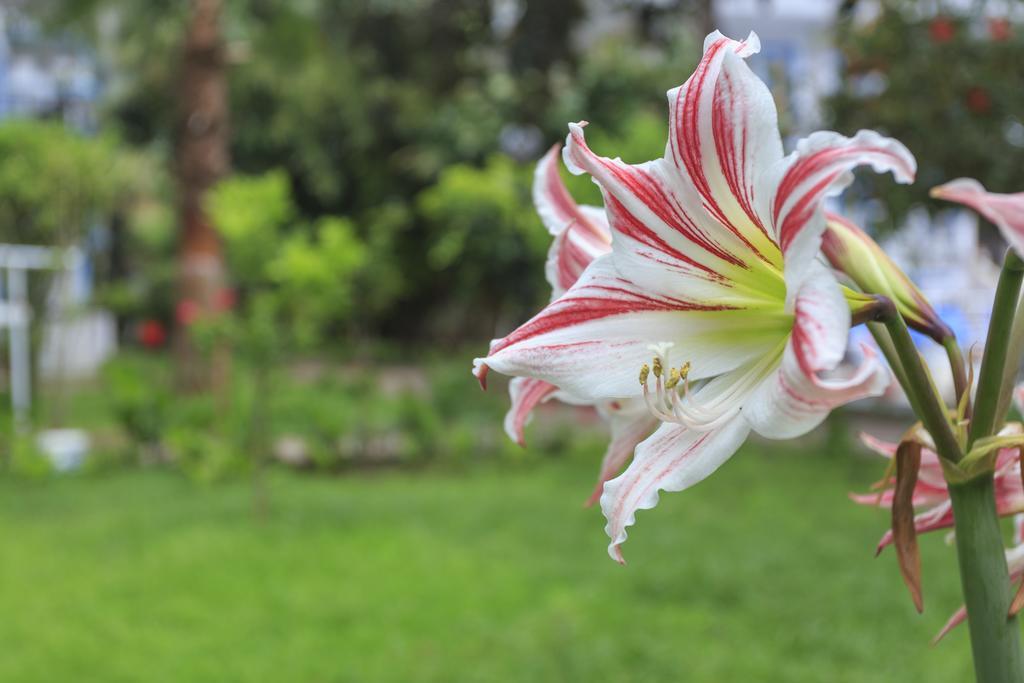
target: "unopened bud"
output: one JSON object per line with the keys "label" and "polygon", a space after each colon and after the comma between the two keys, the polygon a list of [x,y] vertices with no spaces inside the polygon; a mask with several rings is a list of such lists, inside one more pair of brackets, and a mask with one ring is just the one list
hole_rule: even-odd
{"label": "unopened bud", "polygon": [[[844,274],[866,294],[888,296],[909,326],[941,343],[952,335],[951,330],[941,319],[919,289],[871,237],[851,222],[834,214],[827,214],[827,228],[822,241],[822,251],[834,269]],[[865,303],[859,300],[849,302],[854,309]]]}

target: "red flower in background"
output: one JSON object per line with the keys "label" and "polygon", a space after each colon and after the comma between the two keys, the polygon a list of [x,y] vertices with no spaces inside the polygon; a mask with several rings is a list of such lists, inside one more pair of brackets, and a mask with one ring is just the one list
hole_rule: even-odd
{"label": "red flower in background", "polygon": [[153,319],[146,319],[141,322],[137,329],[137,336],[138,340],[144,347],[152,349],[158,348],[163,346],[167,338],[167,334],[165,326],[159,320]]}
{"label": "red flower in background", "polygon": [[[197,322],[204,315],[204,307],[197,301],[190,299],[182,299],[176,306],[175,315],[177,323],[183,326],[188,326]],[[230,288],[221,288],[214,294],[211,307],[205,313],[214,312],[223,312],[233,309],[237,302],[237,296],[234,290]]]}
{"label": "red flower in background", "polygon": [[992,109],[992,101],[987,89],[976,86],[969,89],[966,95],[966,105],[971,112],[978,114],[986,114]]}
{"label": "red flower in background", "polygon": [[929,34],[932,41],[939,44],[951,41],[955,36],[956,29],[955,25],[949,18],[942,16],[937,16],[929,23]]}
{"label": "red flower in background", "polygon": [[989,34],[992,40],[998,42],[1003,42],[1009,40],[1012,36],[1012,26],[1010,20],[1004,17],[994,18],[989,20],[988,25]]}

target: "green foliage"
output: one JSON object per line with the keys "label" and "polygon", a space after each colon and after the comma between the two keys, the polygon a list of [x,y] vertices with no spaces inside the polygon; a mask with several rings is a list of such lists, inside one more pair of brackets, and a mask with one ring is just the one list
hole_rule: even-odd
{"label": "green foliage", "polygon": [[76,240],[90,221],[110,213],[124,188],[116,145],[111,138],[85,138],[56,123],[11,119],[0,124],[0,237],[3,241],[40,244],[69,244]]}
{"label": "green foliage", "polygon": [[842,86],[828,104],[832,126],[848,135],[861,128],[875,128],[902,141],[917,158],[919,168],[915,185],[895,187],[888,178],[863,177],[861,185],[868,195],[881,196],[894,221],[899,219],[909,207],[922,202],[940,209],[927,195],[929,188],[960,176],[976,177],[994,191],[1011,192],[1024,186],[1024,94],[1019,85],[1024,77],[1024,62],[1018,57],[1024,46],[1024,31],[1020,24],[988,22],[977,13],[926,15],[915,2],[887,0],[877,20],[862,28],[845,21],[839,24],[838,42],[844,58]]}
{"label": "green foliage", "polygon": [[293,233],[284,240],[276,257],[267,264],[266,275],[279,289],[282,304],[300,346],[309,347],[319,341],[330,323],[347,320],[355,308],[353,296],[356,276],[367,262],[367,250],[356,235],[351,220],[334,217],[323,217],[313,225],[311,237],[303,233]]}
{"label": "green foliage", "polygon": [[296,218],[288,176],[280,170],[272,170],[257,176],[231,176],[220,182],[207,198],[207,209],[227,246],[227,257],[233,279],[243,286],[264,281],[267,265],[277,251],[282,231]]}
{"label": "green foliage", "polygon": [[[232,166],[249,178],[275,170],[287,177],[290,198],[284,203],[285,182],[278,176],[219,198],[247,229],[263,235],[254,225],[273,226],[298,256],[317,247],[316,223],[325,216],[349,216],[355,238],[364,245],[368,264],[351,278],[352,297],[361,303],[345,323],[365,335],[382,334],[394,338],[487,336],[527,314],[547,297],[540,268],[548,238],[531,214],[528,185],[532,163],[551,144],[565,138],[567,121],[592,120],[595,142],[632,140],[664,133],[665,91],[681,83],[698,57],[700,43],[686,2],[650,8],[643,2],[617,8],[628,30],[583,41],[572,40],[588,12],[581,1],[523,3],[520,14],[503,28],[491,3],[468,0],[423,0],[415,2],[361,2],[234,0],[225,3],[223,27],[229,61]],[[60,25],[98,41],[96,16],[107,10],[120,19],[101,50],[120,83],[108,104],[106,121],[134,144],[170,151],[176,100],[175,74],[188,3],[132,3],[126,0],[72,0],[38,7],[54,9]],[[239,283],[249,277],[256,258],[245,252],[266,250],[267,239],[254,237],[251,244],[236,244],[231,258]],[[663,140],[643,144],[637,162],[661,155]],[[589,203],[599,203],[593,185],[582,179],[574,184]],[[122,306],[135,293],[157,289],[137,287],[118,296]],[[601,151],[625,157],[630,150],[610,144]],[[515,130],[524,133],[526,142],[516,144]],[[226,235],[235,227],[221,218]]]}
{"label": "green foliage", "polygon": [[288,178],[282,171],[271,171],[257,176],[233,176],[218,184],[209,197],[208,209],[225,242],[227,258],[243,296],[240,306],[222,327],[242,349],[265,359],[284,348],[295,346],[306,348],[320,342],[331,327],[347,322],[352,312],[356,280],[367,261],[367,249],[358,237],[352,222],[345,218],[324,216],[307,226],[297,219]]}
{"label": "green foliage", "polygon": [[[340,367],[311,361],[295,366],[260,360],[247,354],[235,359],[229,379],[220,394],[174,395],[168,358],[161,355],[123,353],[104,366],[102,381],[95,386],[74,388],[64,419],[105,436],[96,447],[101,451],[90,456],[97,469],[162,463],[203,484],[250,473],[255,458],[268,459],[282,438],[301,440],[315,470],[329,473],[369,466],[406,466],[435,461],[441,466],[477,460],[495,454],[519,460],[524,452],[501,433],[500,424],[509,400],[500,383],[484,394],[467,384],[468,353],[428,361],[421,365],[351,364]],[[529,430],[531,447],[542,453],[565,445],[573,428],[566,415],[555,413]],[[8,424],[11,417],[0,414],[0,424]]]}
{"label": "green foliage", "polygon": [[535,215],[529,203],[530,173],[505,156],[492,156],[480,169],[466,165],[453,165],[443,171],[437,183],[420,195],[418,202],[421,212],[437,229],[437,234],[426,254],[429,265],[434,269],[443,270],[458,262],[470,261],[482,251],[494,251],[513,260],[520,259],[524,251],[535,257],[542,254],[548,240],[537,236]]}
{"label": "green foliage", "polygon": [[146,448],[158,445],[167,429],[171,404],[170,379],[166,366],[151,359],[123,354],[103,367],[102,379],[110,408],[114,416],[136,448]]}
{"label": "green foliage", "polygon": [[25,480],[42,480],[52,475],[54,471],[49,459],[37,446],[34,435],[30,432],[11,434],[6,472],[18,479]]}
{"label": "green foliage", "polygon": [[[542,264],[551,238],[540,225],[530,199],[530,170],[516,164],[506,156],[492,156],[481,169],[462,164],[450,166],[441,175],[437,183],[419,195],[417,205],[429,226],[431,238],[425,255],[434,286],[448,292],[451,299],[489,319],[512,297],[518,303],[527,302],[526,310],[539,304],[545,296]],[[517,317],[524,314],[517,309]]]}
{"label": "green foliage", "polygon": [[207,429],[198,429],[189,426],[173,427],[166,435],[166,441],[177,468],[189,479],[199,484],[208,485],[236,476],[247,469],[248,463],[239,451],[237,443]]}

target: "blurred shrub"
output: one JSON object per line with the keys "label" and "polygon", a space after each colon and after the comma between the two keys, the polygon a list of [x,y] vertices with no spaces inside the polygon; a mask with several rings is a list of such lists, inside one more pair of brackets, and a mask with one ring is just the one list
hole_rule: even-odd
{"label": "blurred shrub", "polygon": [[239,444],[209,429],[198,429],[194,426],[177,426],[168,431],[166,438],[167,447],[173,456],[176,467],[189,479],[201,484],[211,484],[238,475],[247,469],[247,461],[243,453],[239,451]]}
{"label": "blurred shrub", "polygon": [[490,158],[482,168],[461,164],[445,169],[437,183],[419,195],[417,205],[428,224],[431,236],[424,256],[435,276],[433,286],[449,293],[449,301],[478,312],[494,323],[494,312],[511,303],[518,304],[515,314],[517,318],[546,298],[542,264],[551,238],[540,225],[530,199],[531,169],[516,164],[508,157],[497,155]]}
{"label": "blurred shrub", "polygon": [[[165,358],[139,354],[123,353],[104,365],[102,376],[102,393],[94,398],[105,403],[109,416],[129,439],[130,457],[122,460],[110,459],[111,464],[127,461],[145,464],[170,463],[187,477],[201,483],[210,483],[246,470],[246,462],[239,413],[213,395],[189,395],[177,396],[173,393],[170,368]],[[244,391],[244,385],[240,385],[236,391]]]}
{"label": "blurred shrub", "polygon": [[143,459],[156,459],[159,455],[162,439],[168,426],[171,401],[170,380],[166,365],[144,358],[123,354],[105,365],[102,374],[102,380],[112,413]]}
{"label": "blurred shrub", "polygon": [[122,186],[117,147],[111,138],[84,138],[58,123],[11,119],[0,124],[0,239],[8,242],[38,244],[69,244],[75,241],[89,222],[112,211]]}
{"label": "blurred shrub", "polygon": [[208,204],[211,216],[224,238],[227,256],[240,296],[230,320],[233,343],[242,351],[265,359],[285,348],[308,348],[321,340],[328,330],[346,323],[352,311],[355,280],[366,262],[367,249],[357,236],[351,222],[343,218],[326,216],[308,224],[297,220],[288,178],[282,171],[272,171],[258,176],[233,176],[220,183],[211,194]]}
{"label": "blurred shrub", "polygon": [[10,441],[9,457],[7,470],[10,475],[25,479],[43,479],[53,474],[54,470],[48,457],[40,451],[36,443],[35,437],[31,432],[13,434]]}
{"label": "blurred shrub", "polygon": [[905,143],[918,160],[917,182],[910,187],[894,185],[889,178],[865,174],[859,185],[870,196],[881,196],[893,222],[898,221],[913,204],[926,203],[936,209],[939,205],[928,198],[928,188],[959,176],[976,177],[993,191],[1012,192],[1024,188],[1024,92],[1019,85],[1024,79],[1024,60],[1019,59],[1024,46],[1024,26],[1004,18],[985,17],[981,11],[985,3],[975,3],[968,13],[955,13],[950,9],[927,11],[921,3],[904,0],[888,0],[880,4],[879,15],[867,24],[857,24],[851,16],[837,24],[837,41],[843,57],[842,81],[838,92],[826,103],[832,128],[849,135],[861,128],[874,128]]}
{"label": "blurred shrub", "polygon": [[[123,353],[104,366],[102,382],[94,386],[78,386],[66,418],[91,430],[96,448],[86,465],[92,470],[139,465],[168,467],[203,485],[253,474],[276,456],[287,461],[286,451],[302,453],[289,463],[312,473],[331,474],[370,467],[453,466],[484,460],[546,457],[586,447],[599,459],[606,438],[603,428],[588,420],[581,431],[580,413],[574,409],[545,410],[528,433],[529,449],[524,450],[505,437],[500,427],[509,399],[500,379],[486,394],[467,384],[468,356],[456,353],[449,356],[418,356],[414,364],[407,356],[403,364],[350,364],[340,367],[326,363],[280,364],[270,368],[262,385],[248,358],[236,358],[229,381],[221,394],[173,395],[169,359],[155,354]],[[7,462],[19,475],[43,476],[49,468],[30,439],[17,440],[10,434],[11,417],[0,408],[0,462]]]}
{"label": "blurred shrub", "polygon": [[207,199],[207,208],[227,246],[227,257],[233,279],[244,286],[256,283],[263,279],[266,267],[276,252],[282,232],[295,218],[295,209],[292,203],[290,184],[287,175],[279,170],[272,170],[257,176],[234,175],[220,182]]}

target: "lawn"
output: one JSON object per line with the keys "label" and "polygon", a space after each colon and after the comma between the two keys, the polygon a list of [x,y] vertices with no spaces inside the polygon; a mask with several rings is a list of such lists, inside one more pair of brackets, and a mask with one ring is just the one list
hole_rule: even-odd
{"label": "lawn", "polygon": [[327,478],[275,472],[271,478],[272,512],[264,522],[255,520],[246,481],[202,487],[166,471],[129,471],[32,482],[0,479],[0,534],[7,548],[0,556],[0,680],[9,681],[573,681],[787,681],[964,681],[970,670],[966,631],[961,628],[935,649],[928,642],[959,602],[954,553],[938,536],[923,541],[926,613],[918,617],[904,591],[891,551],[876,560],[871,551],[885,524],[885,513],[853,506],[844,496],[880,475],[879,463],[847,454],[793,453],[750,445],[710,480],[688,493],[667,495],[656,510],[642,513],[625,549],[629,564],[622,568],[607,557],[600,513],[581,506],[593,477],[594,459],[580,455],[404,472],[386,471]]}

